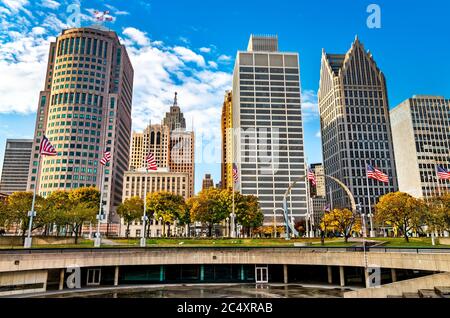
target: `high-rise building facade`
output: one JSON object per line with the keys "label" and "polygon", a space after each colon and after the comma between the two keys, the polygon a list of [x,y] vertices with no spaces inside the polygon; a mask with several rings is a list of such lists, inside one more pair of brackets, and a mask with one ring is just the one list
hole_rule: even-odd
{"label": "high-rise building facade", "polygon": [[[133,81],[133,69],[125,47],[120,42],[116,33],[99,27],[88,27],[67,29],[50,44],[49,56],[44,91],[40,92],[32,157],[29,171],[28,190],[36,188],[41,195],[46,196],[54,191],[89,186],[100,186],[102,169],[99,162],[105,150],[111,151],[111,162],[105,168],[105,177],[103,188],[105,222],[117,222],[118,218],[113,209],[122,201],[123,179],[124,172],[128,169],[131,134],[131,116]],[[38,161],[39,145],[44,133],[59,153],[57,157],[43,157],[38,171]]]}
{"label": "high-rise building facade", "polygon": [[450,190],[450,182],[443,181],[438,179],[436,169],[438,165],[450,171],[450,100],[437,96],[413,96],[392,109],[390,113],[399,187],[399,190],[418,198],[429,198]]}
{"label": "high-rise building facade", "polygon": [[164,125],[168,126],[171,131],[173,130],[180,129],[185,130],[186,128],[186,122],[183,113],[182,113],[180,108],[178,105],[177,96],[177,92],[175,92],[175,95],[173,104],[170,108],[170,112],[166,112],[166,116],[163,120]]}
{"label": "high-rise building facade", "polygon": [[[369,200],[366,175],[366,162],[377,167],[389,176],[389,184],[384,184],[372,179],[368,180],[372,209],[377,197],[398,190],[391,130],[388,99],[384,74],[378,68],[371,53],[366,52],[361,42],[356,38],[347,54],[329,54],[323,51],[318,99],[321,122],[322,148],[324,161],[324,172],[339,179],[347,185],[354,196],[357,204],[361,204],[362,210],[366,214],[369,210]],[[333,207],[349,207],[349,201],[344,191],[335,182],[329,182],[326,187],[331,187]]]}
{"label": "high-rise building facade", "polygon": [[236,189],[245,195],[250,194],[258,196],[261,208],[265,216],[265,224],[273,224],[274,209],[282,209],[283,194],[294,181],[299,181],[292,190],[288,200],[288,206],[292,217],[298,218],[306,216],[306,201],[305,160],[303,144],[303,133],[301,107],[299,57],[297,53],[278,52],[278,38],[273,36],[252,36],[247,51],[238,51],[236,59],[233,77],[232,115],[233,121],[233,162],[237,165],[239,178]]}
{"label": "high-rise building facade", "polygon": [[157,124],[151,124],[141,133],[137,132],[133,132],[132,136],[130,156],[130,162],[129,169],[132,170],[141,168],[146,166],[145,158],[150,153],[154,155],[158,167],[163,168],[167,168],[169,165],[169,152],[170,132],[168,126]]}
{"label": "high-rise building facade", "polygon": [[189,175],[189,196],[194,196],[194,187],[195,183],[194,179],[195,173],[195,163],[194,159],[195,147],[195,139],[193,131],[186,131],[179,129],[170,132],[170,142],[169,167],[171,172],[175,172],[186,173]]}
{"label": "high-rise building facade", "polygon": [[232,166],[232,113],[232,91],[226,91],[224,98],[224,102],[222,108],[221,122],[222,146],[221,150],[222,150],[221,177],[221,187],[225,189],[233,187]]}
{"label": "high-rise building facade", "polygon": [[7,139],[6,144],[2,172],[0,182],[0,192],[7,194],[11,194],[18,191],[27,191],[27,186],[28,174],[30,163],[31,153],[33,144],[33,140],[25,139]]}
{"label": "high-rise building facade", "polygon": [[202,181],[202,190],[206,190],[210,188],[214,188],[214,182],[211,176],[211,174],[205,174],[204,179]]}
{"label": "high-rise building facade", "polygon": [[315,196],[324,197],[326,196],[326,188],[325,183],[324,168],[322,163],[317,163],[315,164],[311,164],[311,168],[314,173],[316,177],[316,184],[315,186],[310,188],[311,190],[310,192],[311,196]]}

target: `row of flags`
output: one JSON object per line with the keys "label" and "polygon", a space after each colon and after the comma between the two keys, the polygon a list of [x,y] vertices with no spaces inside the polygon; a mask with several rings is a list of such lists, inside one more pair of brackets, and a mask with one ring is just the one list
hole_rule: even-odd
{"label": "row of flags", "polygon": [[[40,155],[49,156],[57,156],[57,152],[56,150],[45,135],[44,135],[42,139],[40,144],[39,151]],[[147,167],[146,165],[147,170],[157,170],[157,166],[155,156],[151,153],[149,153],[146,157],[145,161],[146,159]],[[111,161],[111,152],[109,151],[105,151],[103,156],[100,161],[100,163],[104,166]]]}
{"label": "row of flags", "polygon": [[[366,170],[367,178],[376,180],[385,183],[389,183],[389,179],[388,175],[384,173],[379,169],[369,164],[367,164]],[[47,137],[44,135],[39,148],[40,155],[51,156],[57,156],[57,151],[51,144]],[[145,158],[147,170],[157,170],[156,160],[153,154],[149,153]],[[444,180],[450,180],[450,172],[441,166],[437,166],[437,175],[439,179]],[[312,169],[308,169],[307,179],[315,186],[317,185],[317,180],[315,174]],[[105,166],[111,159],[111,154],[109,151],[105,151],[100,163]],[[239,176],[237,165],[233,162],[233,170],[232,168],[233,178],[234,182],[238,182]]]}

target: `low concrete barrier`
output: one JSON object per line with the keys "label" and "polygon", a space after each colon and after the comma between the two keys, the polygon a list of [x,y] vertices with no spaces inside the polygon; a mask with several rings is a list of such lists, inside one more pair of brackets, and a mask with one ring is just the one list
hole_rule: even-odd
{"label": "low concrete barrier", "polygon": [[[46,245],[71,244],[75,244],[75,237],[57,237],[53,236],[45,237],[33,236],[33,246]],[[22,237],[18,236],[0,236],[0,246],[11,246],[11,247],[23,245]]]}
{"label": "low concrete barrier", "polygon": [[404,293],[413,293],[418,292],[419,289],[434,289],[434,287],[450,286],[450,273],[440,273],[438,274],[432,275],[393,283],[384,285],[377,287],[368,288],[344,293],[344,298],[385,298],[388,296],[400,296]]}

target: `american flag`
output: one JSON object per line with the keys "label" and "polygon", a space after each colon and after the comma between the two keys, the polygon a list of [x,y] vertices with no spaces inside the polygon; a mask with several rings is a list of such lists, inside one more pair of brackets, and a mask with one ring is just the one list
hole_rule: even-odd
{"label": "american flag", "polygon": [[100,162],[102,165],[106,165],[109,161],[110,163],[111,157],[111,153],[108,151],[106,151],[105,150],[104,155]]}
{"label": "american flag", "polygon": [[109,16],[110,11],[105,11],[101,12],[97,10],[94,10],[93,13],[94,16],[97,21],[112,21],[113,19],[113,18],[110,14]]}
{"label": "american flag", "polygon": [[42,141],[41,140],[39,151],[40,155],[55,156],[57,155],[57,151],[56,150],[51,144],[47,137],[44,134]]}
{"label": "american flag", "polygon": [[367,177],[370,178],[377,180],[384,183],[389,183],[389,179],[388,175],[387,175],[380,170],[370,165],[367,165]]}
{"label": "american flag", "polygon": [[155,159],[153,154],[151,153],[150,153],[146,156],[146,160],[145,158],[147,165],[147,170],[157,170],[156,159]]}
{"label": "american flag", "polygon": [[324,210],[326,212],[330,212],[331,210],[331,204],[329,203],[325,205]]}
{"label": "american flag", "polygon": [[437,169],[437,174],[439,179],[444,180],[450,180],[450,172],[444,168],[440,166],[438,166]]}
{"label": "american flag", "polygon": [[314,173],[311,169],[308,169],[308,180],[310,180],[313,185],[316,186],[317,183],[315,174]]}
{"label": "american flag", "polygon": [[238,182],[239,176],[238,172],[238,168],[237,168],[236,164],[233,164],[233,178],[234,182]]}

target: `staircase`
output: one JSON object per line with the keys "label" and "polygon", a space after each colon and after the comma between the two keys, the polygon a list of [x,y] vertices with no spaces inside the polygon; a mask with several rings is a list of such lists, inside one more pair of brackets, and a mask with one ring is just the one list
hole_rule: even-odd
{"label": "staircase", "polygon": [[411,292],[403,293],[402,296],[398,296],[388,295],[387,298],[443,298],[450,299],[450,287],[436,287],[433,289],[419,289],[418,292],[412,293]]}

